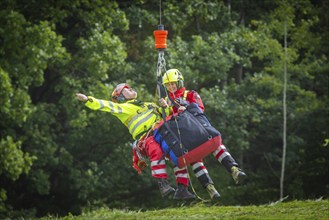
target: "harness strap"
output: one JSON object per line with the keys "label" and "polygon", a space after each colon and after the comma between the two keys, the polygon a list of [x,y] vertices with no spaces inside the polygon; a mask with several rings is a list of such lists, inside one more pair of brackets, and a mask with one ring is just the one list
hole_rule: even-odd
{"label": "harness strap", "polygon": [[136,147],[141,151],[139,152],[143,152],[145,155],[145,146],[146,140],[149,136],[153,135],[153,128],[149,129],[149,130],[150,131],[144,132],[137,137],[139,138],[136,138],[137,144],[136,142]]}
{"label": "harness strap", "polygon": [[[169,126],[168,123],[163,123],[168,131],[171,133],[175,140],[176,141],[180,144],[181,147],[182,145],[181,141],[174,132]],[[166,152],[165,151],[163,155],[158,162],[158,164],[160,163],[169,152],[171,150],[173,150],[171,146],[169,145],[168,144],[169,148]],[[175,117],[174,115],[173,117]],[[181,150],[183,150],[182,148]]]}
{"label": "harness strap", "polygon": [[[172,102],[175,107],[179,108],[180,107],[178,103],[174,100],[173,99],[169,94],[168,96],[169,100]],[[186,100],[187,96],[187,95],[189,92],[189,90],[185,90],[182,98],[184,100]]]}
{"label": "harness strap", "polygon": [[168,97],[169,99],[175,107],[179,108],[180,107],[177,103],[177,101],[176,103],[174,99],[173,101],[173,99],[169,94]]}

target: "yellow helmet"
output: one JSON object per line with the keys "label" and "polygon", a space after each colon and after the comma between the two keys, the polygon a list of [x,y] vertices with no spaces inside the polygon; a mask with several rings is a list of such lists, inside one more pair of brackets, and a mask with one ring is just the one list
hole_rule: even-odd
{"label": "yellow helmet", "polygon": [[164,84],[172,82],[176,82],[177,83],[177,87],[180,88],[184,86],[183,81],[184,83],[184,79],[182,75],[178,69],[171,69],[167,71],[166,71],[162,78],[163,85]]}

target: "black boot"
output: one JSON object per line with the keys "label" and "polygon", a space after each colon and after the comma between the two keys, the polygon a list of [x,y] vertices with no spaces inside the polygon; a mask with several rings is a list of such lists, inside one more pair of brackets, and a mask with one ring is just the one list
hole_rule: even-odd
{"label": "black boot", "polygon": [[[220,196],[220,194],[218,193],[210,176],[208,173],[205,173],[200,176],[198,176],[198,180],[207,191],[209,194],[212,200],[219,200]],[[196,169],[194,170],[195,174],[201,169]]]}
{"label": "black boot", "polygon": [[220,162],[229,173],[233,172],[232,171],[231,168],[234,167],[238,167],[238,165],[234,158],[230,155],[227,155],[227,156],[223,158],[221,162]]}
{"label": "black boot", "polygon": [[242,184],[245,180],[247,177],[247,175],[240,169],[238,165],[234,159],[231,155],[227,155],[229,156],[224,157],[221,162],[222,164],[229,173],[231,173],[232,177],[234,180],[236,184]]}
{"label": "black boot", "polygon": [[177,200],[184,200],[195,199],[196,197],[195,195],[188,191],[188,187],[182,184],[178,184],[178,186],[174,195],[174,199]]}
{"label": "black boot", "polygon": [[169,185],[168,181],[166,180],[168,179],[160,178],[162,179],[158,179],[158,184],[162,197],[164,197],[171,194],[175,192],[175,189]]}
{"label": "black boot", "polygon": [[235,166],[234,165],[231,169],[231,174],[236,184],[242,184],[245,180],[247,177],[247,175],[239,168]]}
{"label": "black boot", "polygon": [[220,195],[217,191],[213,184],[209,184],[206,188],[208,193],[209,193],[210,196],[212,200],[218,200],[220,199]]}

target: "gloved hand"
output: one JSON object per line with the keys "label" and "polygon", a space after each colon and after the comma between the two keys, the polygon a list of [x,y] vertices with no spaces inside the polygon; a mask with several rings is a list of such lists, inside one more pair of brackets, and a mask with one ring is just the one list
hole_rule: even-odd
{"label": "gloved hand", "polygon": [[133,149],[133,168],[139,173],[137,174],[141,174],[142,170],[146,168],[147,166],[146,162],[144,160],[140,160],[140,158],[139,158],[135,149]]}
{"label": "gloved hand", "polygon": [[182,112],[186,110],[186,107],[185,106],[181,106],[178,108],[178,112]]}
{"label": "gloved hand", "polygon": [[159,105],[162,107],[168,107],[168,104],[164,98],[161,98],[159,101]]}
{"label": "gloved hand", "polygon": [[185,100],[184,100],[181,98],[177,98],[176,97],[175,102],[181,106],[185,106],[189,105],[189,102]]}

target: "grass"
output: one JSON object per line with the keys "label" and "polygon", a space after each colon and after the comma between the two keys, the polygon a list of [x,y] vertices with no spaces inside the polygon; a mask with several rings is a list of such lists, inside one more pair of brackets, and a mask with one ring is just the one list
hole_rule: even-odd
{"label": "grass", "polygon": [[309,200],[305,201],[295,201],[275,203],[257,206],[252,205],[250,206],[229,206],[211,205],[202,203],[186,205],[182,204],[175,208],[170,208],[158,210],[136,211],[122,210],[103,208],[93,211],[85,213],[79,216],[68,215],[68,216],[61,218],[53,217],[49,216],[41,219],[43,220],[93,220],[113,219],[134,220],[132,219],[141,220],[153,219],[160,220],[194,220],[223,219],[221,220],[230,219],[255,219],[268,220],[272,219],[285,220],[295,219],[302,220],[329,220],[329,200]]}

